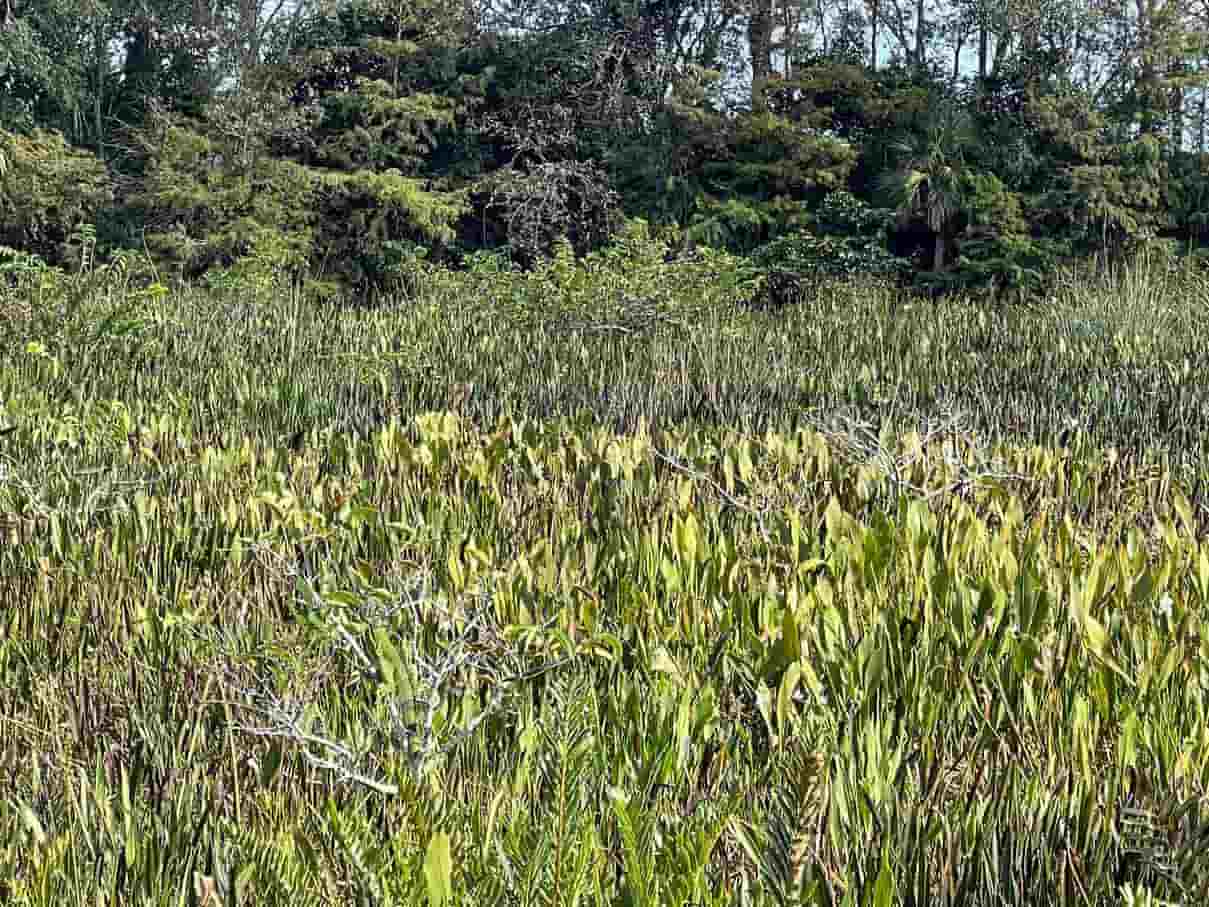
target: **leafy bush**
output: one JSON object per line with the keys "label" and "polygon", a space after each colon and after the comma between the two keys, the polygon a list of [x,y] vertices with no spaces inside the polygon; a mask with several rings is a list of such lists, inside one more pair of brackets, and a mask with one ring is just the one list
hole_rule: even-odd
{"label": "leafy bush", "polygon": [[519,270],[500,254],[478,253],[466,258],[467,271],[458,274],[440,269],[428,276],[455,283],[461,295],[509,315],[591,331],[598,329],[631,333],[666,324],[681,324],[687,316],[733,306],[748,299],[752,291],[751,275],[743,260],[724,251],[705,248],[683,255],[674,255],[675,235],[653,236],[645,220],[630,220],[609,245],[578,259],[566,239],[556,243],[552,255],[538,261],[527,271]]}
{"label": "leafy bush", "polygon": [[847,191],[829,193],[812,217],[809,228],[785,234],[760,247],[752,255],[752,262],[765,273],[764,285],[766,301],[777,306],[799,301],[806,286],[821,279],[865,277],[896,278],[906,270],[908,262],[886,250],[886,234],[892,219],[891,212],[870,207]]}
{"label": "leafy bush", "polygon": [[[791,206],[784,203],[758,202],[736,198],[720,200],[702,196],[696,201],[696,210],[684,234],[689,243],[723,249],[742,254],[750,253],[767,236],[778,232],[794,222],[792,214],[786,217],[786,209]],[[800,211],[802,205],[792,202],[792,207]]]}
{"label": "leafy bush", "polygon": [[1055,270],[1069,250],[1061,243],[1054,240],[1033,238],[1026,235],[989,233],[975,236],[962,242],[956,264],[951,272],[940,274],[928,273],[919,275],[917,282],[921,285],[943,290],[963,289],[1001,297],[1005,294],[1016,298],[1043,293],[1050,284]]}
{"label": "leafy bush", "polygon": [[51,264],[77,264],[81,249],[70,239],[81,225],[94,223],[99,209],[112,202],[112,189],[105,166],[93,154],[70,147],[59,133],[37,130],[29,135],[18,135],[0,131],[0,241],[2,245],[34,254]]}

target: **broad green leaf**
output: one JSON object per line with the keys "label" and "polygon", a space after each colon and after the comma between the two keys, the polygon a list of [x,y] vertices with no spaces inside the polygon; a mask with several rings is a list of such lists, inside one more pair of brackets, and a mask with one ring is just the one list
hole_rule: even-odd
{"label": "broad green leaf", "polygon": [[791,728],[791,720],[794,715],[794,704],[793,697],[801,678],[801,670],[798,662],[793,662],[786,671],[779,686],[777,700],[777,718],[779,727],[784,734]]}
{"label": "broad green leaf", "polygon": [[754,470],[754,468],[751,457],[751,448],[750,441],[745,440],[738,444],[736,449],[737,461],[737,466],[740,479],[745,483],[750,483]]}
{"label": "broad green leaf", "polygon": [[682,518],[676,518],[674,524],[675,539],[678,551],[683,559],[690,564],[696,561],[698,548],[698,531],[696,519],[690,511]]}
{"label": "broad green leaf", "polygon": [[781,658],[786,662],[796,662],[801,656],[802,650],[800,633],[796,617],[791,607],[786,607],[782,619],[780,650]]}
{"label": "broad green leaf", "polygon": [[439,832],[433,836],[428,846],[424,864],[424,871],[427,887],[429,903],[432,907],[442,907],[452,898],[452,861],[450,837],[447,833]]}
{"label": "broad green leaf", "polygon": [[892,907],[895,899],[895,881],[890,864],[888,846],[884,846],[882,854],[881,867],[874,886],[872,907]]}
{"label": "broad green leaf", "polygon": [[1195,537],[1195,529],[1196,525],[1191,504],[1178,490],[1172,492],[1172,500],[1173,506],[1178,516],[1183,529],[1190,539]]}
{"label": "broad green leaf", "polygon": [[386,686],[391,689],[397,689],[404,674],[404,668],[398,651],[385,628],[379,626],[374,629],[374,638],[379,670]]}
{"label": "broad green leaf", "polygon": [[1107,642],[1107,631],[1102,623],[1089,614],[1085,613],[1082,616],[1084,638],[1090,650],[1097,656],[1103,656]]}
{"label": "broad green leaf", "polygon": [[447,557],[446,564],[453,590],[458,593],[464,588],[465,582],[465,574],[461,562],[461,558],[456,545],[451,545]]}

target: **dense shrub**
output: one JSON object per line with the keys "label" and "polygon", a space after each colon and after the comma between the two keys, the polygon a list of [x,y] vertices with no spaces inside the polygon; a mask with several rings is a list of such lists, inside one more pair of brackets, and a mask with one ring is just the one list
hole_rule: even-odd
{"label": "dense shrub", "polygon": [[148,250],[180,277],[195,278],[212,269],[229,268],[267,242],[266,231],[272,231],[278,242],[292,253],[274,264],[301,266],[309,260],[314,203],[313,184],[305,169],[291,162],[263,157],[245,167],[232,149],[183,122],[173,122],[143,136],[144,172],[141,181],[126,202],[142,216]]}
{"label": "dense shrub", "polygon": [[321,172],[315,177],[317,218],[312,253],[313,262],[320,276],[338,278],[343,284],[360,290],[393,288],[401,278],[406,248],[422,242],[433,256],[454,240],[454,225],[466,210],[465,193],[429,191],[421,180],[390,170],[379,172],[364,170],[347,173]]}
{"label": "dense shrub", "polygon": [[960,187],[963,204],[963,229],[957,241],[958,258],[950,271],[942,274],[928,273],[919,276],[918,283],[937,289],[959,289],[1013,296],[1041,293],[1067,250],[1059,241],[1032,237],[1019,193],[1009,191],[1000,179],[992,173],[966,171],[961,177]]}
{"label": "dense shrub", "polygon": [[896,278],[906,270],[909,262],[886,251],[886,237],[892,218],[891,212],[870,207],[845,190],[829,194],[811,217],[807,228],[783,235],[760,247],[752,255],[753,262],[764,274],[764,302],[775,307],[800,301],[808,286],[822,279],[868,277]]}
{"label": "dense shrub", "polygon": [[145,174],[127,203],[138,210],[146,226],[147,248],[181,277],[194,278],[206,273],[212,281],[246,280],[255,283],[285,279],[304,279],[317,284],[333,280],[359,290],[389,286],[396,277],[397,244],[411,240],[438,246],[453,239],[453,224],[466,208],[461,194],[429,191],[421,181],[392,171],[325,171],[264,154],[247,161],[224,142],[204,134],[197,125],[179,122],[168,125],[145,144]]}
{"label": "dense shrub", "polygon": [[58,133],[36,130],[27,136],[0,131],[0,245],[34,254],[51,264],[75,264],[80,253],[80,246],[72,242],[72,237],[81,226],[94,224],[98,211],[113,200],[112,188],[104,165],[93,154],[71,147]]}
{"label": "dense shrub", "polygon": [[749,301],[753,287],[750,270],[745,260],[724,251],[705,248],[681,256],[674,253],[676,236],[654,236],[645,220],[630,220],[609,244],[580,258],[565,239],[555,244],[553,254],[524,271],[502,254],[478,253],[466,257],[464,273],[432,268],[428,278],[455,283],[449,290],[467,299],[467,305],[480,305],[510,317],[560,323],[567,327],[633,333],[663,324],[682,323],[684,319]]}

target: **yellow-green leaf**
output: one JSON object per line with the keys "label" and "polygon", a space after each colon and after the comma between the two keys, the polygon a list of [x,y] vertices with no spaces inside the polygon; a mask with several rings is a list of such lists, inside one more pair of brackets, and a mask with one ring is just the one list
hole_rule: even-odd
{"label": "yellow-green leaf", "polygon": [[434,835],[429,844],[424,863],[424,870],[430,907],[442,907],[452,898],[452,867],[451,844],[448,834],[441,832]]}

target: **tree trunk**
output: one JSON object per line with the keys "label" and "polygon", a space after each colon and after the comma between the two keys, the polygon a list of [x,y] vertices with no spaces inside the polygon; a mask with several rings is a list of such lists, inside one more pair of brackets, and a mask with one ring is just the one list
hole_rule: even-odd
{"label": "tree trunk", "polygon": [[1006,60],[1010,51],[1012,43],[1012,36],[1010,32],[1005,34],[997,35],[996,40],[996,49],[991,68],[991,76],[998,76],[1001,70],[1002,66]]}
{"label": "tree trunk", "polygon": [[1200,90],[1199,118],[1198,127],[1198,153],[1204,155],[1206,148],[1206,121],[1209,103],[1209,87],[1202,86]]}
{"label": "tree trunk", "polygon": [[1139,130],[1144,135],[1153,134],[1158,131],[1159,119],[1156,108],[1161,89],[1159,81],[1159,67],[1154,3],[1149,0],[1136,0],[1137,32],[1140,45],[1141,66],[1136,83],[1136,95],[1141,107],[1139,119]]}
{"label": "tree trunk", "polygon": [[94,43],[95,65],[94,75],[96,82],[93,107],[94,125],[98,157],[104,158],[103,96],[108,66],[104,28],[104,21],[98,14],[94,27]]}
{"label": "tree trunk", "polygon": [[988,75],[988,48],[989,35],[986,23],[986,17],[985,8],[979,12],[979,20],[978,71],[980,79],[986,79]]}
{"label": "tree trunk", "polygon": [[936,233],[934,249],[934,255],[933,270],[937,272],[943,271],[945,267],[946,247],[946,238],[942,229]]}
{"label": "tree trunk", "polygon": [[766,90],[772,70],[771,53],[773,22],[773,0],[753,0],[751,13],[748,25],[748,35],[752,70],[751,105],[753,112],[759,113],[767,110]]}
{"label": "tree trunk", "polygon": [[158,69],[157,50],[154,46],[154,37],[149,21],[141,18],[130,26],[123,68],[125,82],[138,98],[140,118],[148,100],[156,94]]}
{"label": "tree trunk", "polygon": [[878,63],[878,31],[880,8],[880,0],[872,0],[871,7],[871,52],[870,67],[871,71],[876,72]]}
{"label": "tree trunk", "polygon": [[239,11],[241,38],[239,61],[240,72],[239,77],[241,82],[260,61],[260,41],[262,36],[260,0],[241,0]]}
{"label": "tree trunk", "polygon": [[1184,91],[1180,86],[1171,88],[1169,97],[1171,114],[1171,140],[1172,148],[1177,151],[1182,151],[1184,146],[1184,108],[1185,104]]}
{"label": "tree trunk", "polygon": [[392,56],[392,91],[395,97],[398,97],[399,75],[400,64],[399,53],[399,45],[401,44],[403,31],[403,13],[401,9],[396,12],[397,21],[396,25],[395,46]]}
{"label": "tree trunk", "polygon": [[925,0],[917,0],[916,9],[917,18],[916,21],[916,37],[915,58],[917,66],[921,68],[924,66],[925,58],[925,39],[926,35]]}

